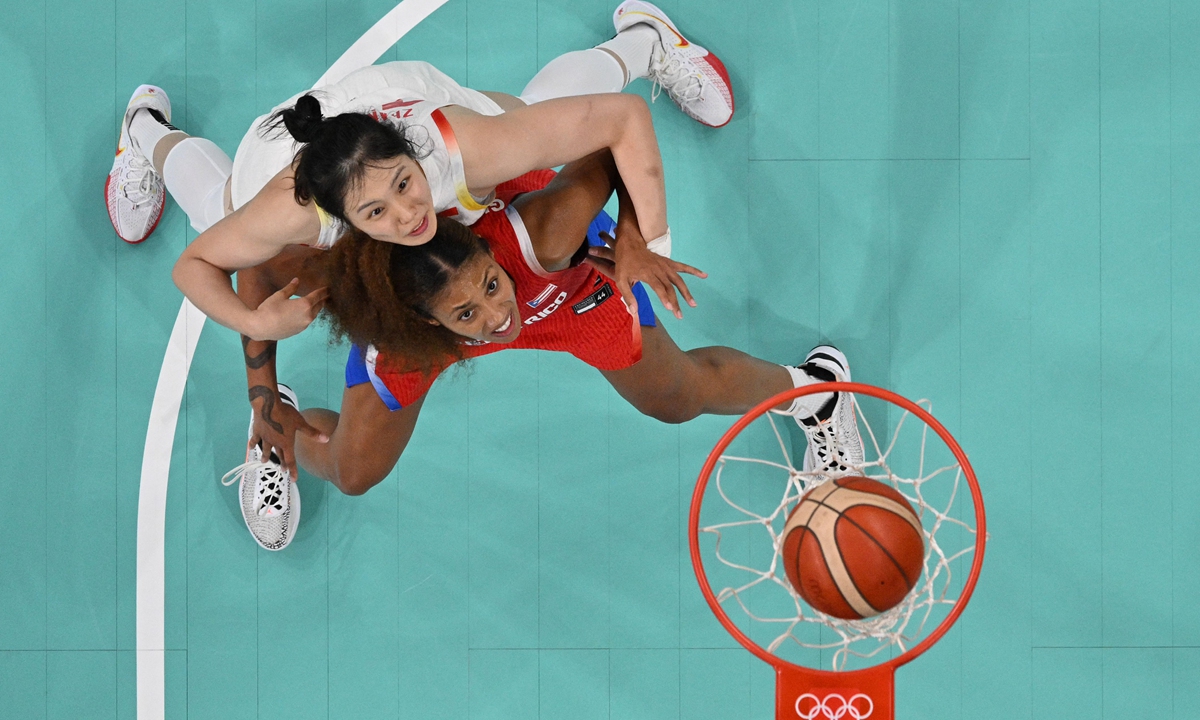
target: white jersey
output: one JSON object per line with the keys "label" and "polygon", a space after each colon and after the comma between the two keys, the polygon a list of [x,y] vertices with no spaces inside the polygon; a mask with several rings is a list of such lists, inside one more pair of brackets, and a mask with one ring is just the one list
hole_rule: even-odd
{"label": "white jersey", "polygon": [[[402,124],[422,157],[417,158],[426,177],[437,214],[471,225],[483,215],[492,198],[476,198],[468,190],[458,143],[440,108],[451,105],[461,106],[484,115],[497,115],[503,112],[494,101],[478,92],[461,86],[427,62],[403,61],[367,67],[351,73],[339,82],[310,91],[320,101],[324,117],[350,112],[367,113],[378,120]],[[247,203],[279,172],[290,165],[301,146],[284,130],[280,136],[263,137],[262,125],[271,116],[269,112],[255,121],[241,142],[234,159],[231,183],[231,200],[235,209]],[[322,227],[317,247],[329,248],[345,230],[341,222],[317,208]],[[275,107],[273,111],[293,106],[302,93]]]}

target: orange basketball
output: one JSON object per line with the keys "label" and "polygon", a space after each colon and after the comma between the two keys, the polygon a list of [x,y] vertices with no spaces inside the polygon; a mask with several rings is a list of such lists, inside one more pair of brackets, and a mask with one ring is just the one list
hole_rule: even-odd
{"label": "orange basketball", "polygon": [[859,475],[833,480],[808,491],[789,515],[783,534],[782,558],[787,576],[799,595],[813,608],[830,616],[846,619],[861,619],[879,614],[899,604],[919,580],[923,569],[925,547],[920,522],[912,507],[900,493],[886,484]]}

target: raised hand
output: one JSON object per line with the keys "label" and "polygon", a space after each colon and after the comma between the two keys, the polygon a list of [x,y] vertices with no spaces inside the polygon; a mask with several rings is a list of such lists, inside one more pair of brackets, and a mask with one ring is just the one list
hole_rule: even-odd
{"label": "raised hand", "polygon": [[632,292],[633,283],[640,281],[649,287],[658,296],[664,307],[678,318],[682,319],[677,292],[694,308],[696,303],[680,273],[685,273],[705,279],[707,274],[696,268],[659,255],[649,250],[639,231],[631,222],[617,225],[618,238],[604,234],[611,247],[591,247],[586,261],[614,280],[631,314],[637,316],[637,301]]}

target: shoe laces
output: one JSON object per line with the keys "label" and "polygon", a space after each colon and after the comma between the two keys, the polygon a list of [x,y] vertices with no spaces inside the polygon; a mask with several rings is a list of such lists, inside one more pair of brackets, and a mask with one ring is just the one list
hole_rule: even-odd
{"label": "shoe laces", "polygon": [[818,469],[833,471],[845,471],[849,469],[849,464],[844,453],[838,451],[839,445],[833,417],[826,421],[802,420],[797,419],[806,436],[818,463]]}
{"label": "shoe laces", "polygon": [[250,460],[233,468],[223,475],[220,482],[225,486],[229,486],[242,480],[243,476],[252,475],[273,465],[273,463],[267,462],[260,460]]}
{"label": "shoe laces", "polygon": [[265,515],[272,509],[281,512],[284,508],[284,501],[283,493],[289,490],[290,479],[287,472],[276,462],[261,459],[261,450],[252,453],[250,459],[227,472],[221,479],[222,484],[226,486],[253,478],[255,482],[255,500],[254,511],[260,516]]}
{"label": "shoe laces", "polygon": [[682,58],[676,54],[669,53],[660,45],[655,45],[651,60],[650,74],[653,80],[651,95],[652,103],[664,90],[676,103],[684,103],[702,99],[705,83],[704,77]]}
{"label": "shoe laces", "polygon": [[122,174],[122,184],[121,189],[126,198],[136,206],[155,199],[161,191],[162,185],[161,180],[149,159],[132,148],[127,151],[132,153]]}

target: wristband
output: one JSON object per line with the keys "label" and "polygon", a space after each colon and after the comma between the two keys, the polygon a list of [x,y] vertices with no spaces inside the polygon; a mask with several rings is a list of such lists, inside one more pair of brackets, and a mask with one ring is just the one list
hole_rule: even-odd
{"label": "wristband", "polygon": [[651,241],[647,242],[646,246],[650,251],[667,258],[671,258],[671,236],[669,226],[667,231],[662,235]]}

